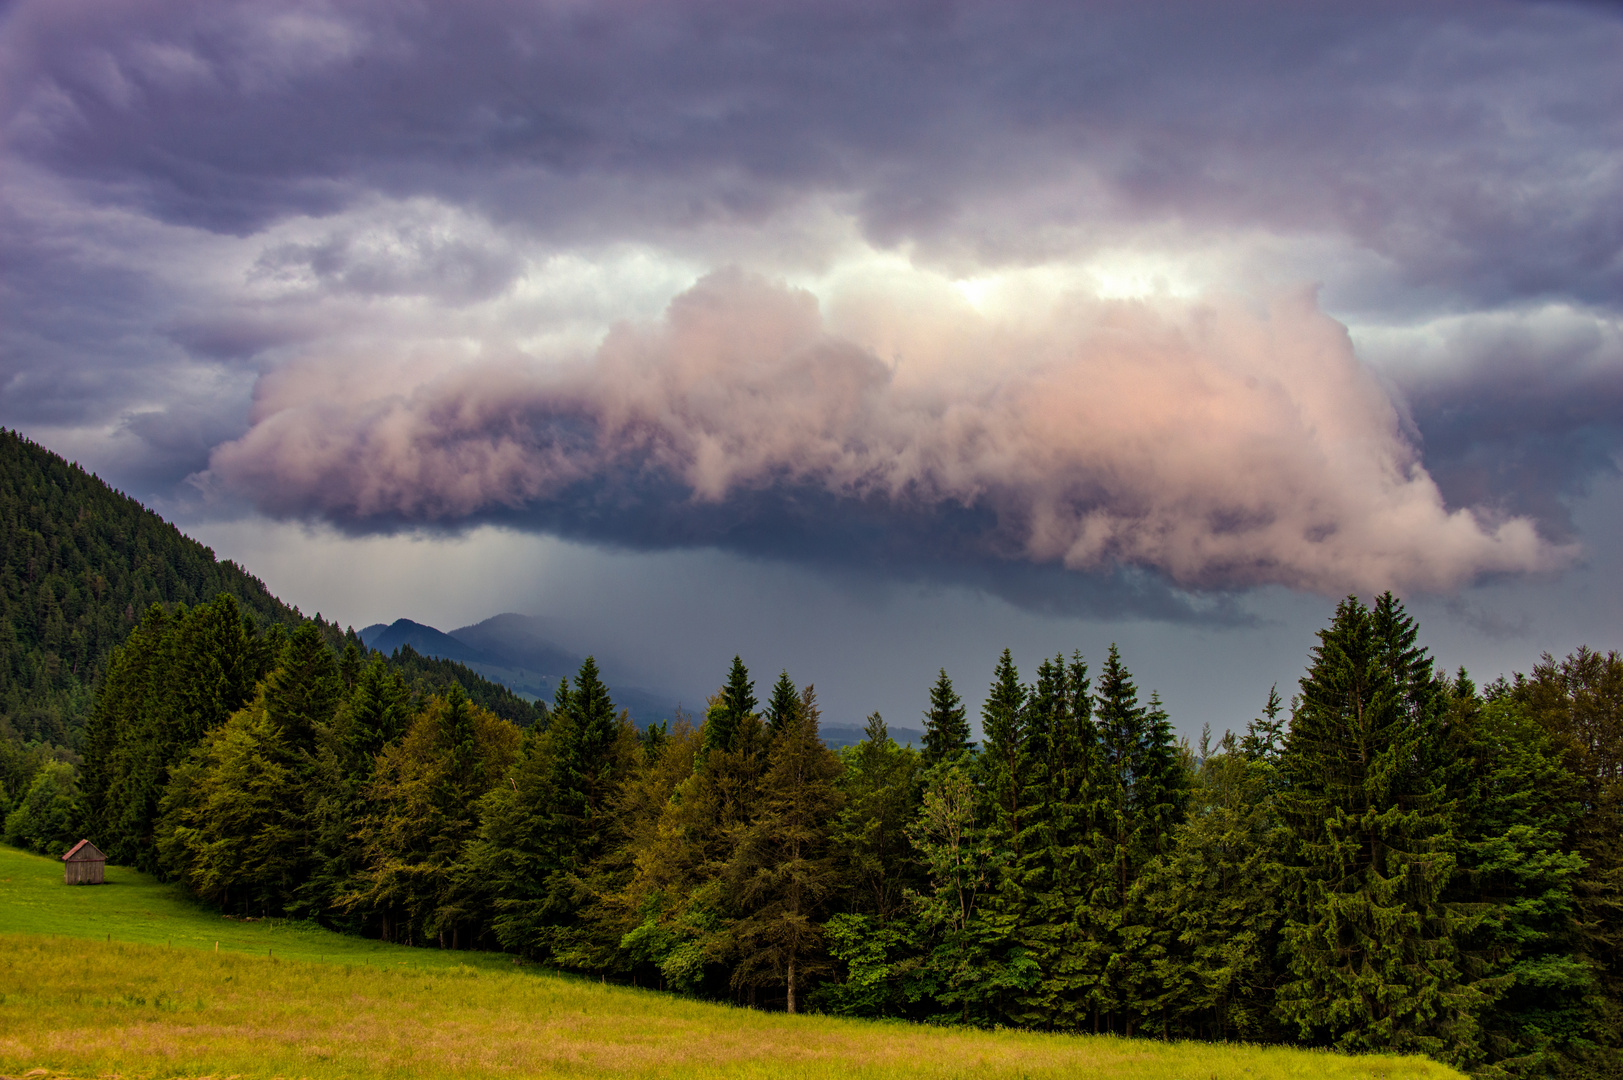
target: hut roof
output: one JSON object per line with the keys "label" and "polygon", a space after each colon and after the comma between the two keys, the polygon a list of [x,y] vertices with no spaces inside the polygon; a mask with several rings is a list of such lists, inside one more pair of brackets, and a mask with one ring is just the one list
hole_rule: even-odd
{"label": "hut roof", "polygon": [[105,855],[101,852],[87,839],[82,839],[61,857],[62,861],[105,861]]}

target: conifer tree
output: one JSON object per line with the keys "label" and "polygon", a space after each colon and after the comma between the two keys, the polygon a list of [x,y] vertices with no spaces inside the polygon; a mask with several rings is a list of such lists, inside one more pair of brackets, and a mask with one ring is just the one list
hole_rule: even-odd
{"label": "conifer tree", "polygon": [[1146,861],[1143,845],[1143,826],[1133,788],[1144,749],[1147,718],[1131,676],[1122,663],[1118,648],[1112,643],[1099,677],[1096,695],[1096,717],[1100,757],[1100,847],[1110,869],[1090,898],[1088,917],[1092,929],[1110,948],[1110,955],[1095,987],[1092,1004],[1096,1014],[1103,1014],[1111,1031],[1120,1021],[1126,1034],[1132,1033],[1135,984],[1146,962],[1143,928],[1132,909],[1134,887]]}
{"label": "conifer tree", "polygon": [[330,722],[317,729],[318,750],[312,776],[308,811],[314,846],[310,876],[298,892],[298,910],[343,929],[355,930],[360,927],[337,907],[342,898],[357,887],[355,879],[363,866],[353,837],[366,811],[363,791],[372,778],[378,753],[399,739],[410,720],[409,695],[398,672],[390,668],[377,653],[354,674],[349,692]]}
{"label": "conifer tree", "polygon": [[1041,664],[1029,705],[1033,767],[1029,773],[1030,838],[1015,869],[1024,898],[1016,934],[1026,954],[1037,964],[1040,974],[1035,985],[1017,997],[1017,1008],[1009,1017],[1022,1025],[1069,1030],[1080,1029],[1090,1013],[1089,999],[1101,976],[1107,955],[1087,924],[1086,911],[1099,869],[1097,816],[1099,759],[1087,666],[1078,652],[1068,664],[1062,654]]}
{"label": "conifer tree", "polygon": [[992,807],[992,818],[988,821],[989,837],[1007,852],[1011,867],[1017,861],[1027,837],[1025,816],[1030,812],[1027,802],[1032,762],[1029,743],[1028,691],[1021,683],[1009,650],[1005,648],[1000,656],[982,712],[983,749],[978,759],[986,792]]}
{"label": "conifer tree", "polygon": [[333,724],[336,750],[341,754],[344,773],[363,781],[370,778],[376,755],[403,735],[410,721],[409,695],[399,674],[390,668],[380,655],[375,654],[362,666],[355,680],[353,689]]}
{"label": "conifer tree", "polygon": [[966,711],[943,667],[930,691],[930,706],[925,715],[922,764],[926,770],[972,749]]}
{"label": "conifer tree", "polygon": [[739,657],[734,656],[727,681],[706,712],[702,757],[708,756],[712,749],[735,750],[739,727],[744,724],[746,717],[755,717],[757,703],[748,671]]}
{"label": "conifer tree", "polygon": [[728,874],[736,889],[743,913],[731,929],[740,956],[732,978],[735,988],[768,984],[785,986],[787,1012],[799,1012],[806,981],[829,970],[822,929],[824,903],[836,890],[841,872],[830,846],[829,833],[842,800],[837,784],[841,763],[820,739],[818,707],[812,685],[801,692],[799,706],[773,741],[759,817],[744,834]]}
{"label": "conifer tree", "polygon": [[1483,997],[1466,986],[1458,967],[1443,892],[1455,869],[1440,749],[1440,701],[1428,658],[1416,644],[1416,626],[1388,593],[1370,610],[1352,596],[1342,601],[1316,647],[1294,711],[1281,765],[1287,784],[1276,800],[1289,836],[1285,857],[1286,911],[1282,940],[1290,974],[1278,994],[1280,1016],[1306,1039],[1324,1040],[1346,1050],[1408,1050],[1467,1060],[1476,1054],[1475,1016]]}
{"label": "conifer tree", "polygon": [[91,830],[104,840],[109,858],[153,872],[159,867],[154,831],[171,768],[186,756],[206,732],[222,724],[251,699],[268,662],[263,638],[255,640],[233,597],[224,595],[191,610],[178,606],[172,613],[155,604],[123,646],[116,650],[88,725],[84,792]]}
{"label": "conifer tree", "polygon": [[[1020,928],[1029,922],[1032,895],[1047,885],[1035,847],[1040,844],[1041,768],[1047,747],[1033,743],[1031,696],[1020,680],[1009,650],[1003,649],[982,711],[983,749],[977,760],[984,792],[989,804],[984,836],[997,849],[999,870],[981,910],[989,940],[996,940],[994,954],[999,965],[1015,983],[1023,983],[1028,975],[1035,977],[1036,966],[1021,941]],[[995,1006],[1006,1012],[1015,1004],[1005,998]]]}
{"label": "conifer tree", "polygon": [[[764,793],[763,778],[768,762],[766,733],[759,714],[751,711],[735,718],[726,686],[709,699],[691,774],[683,779],[663,808],[657,830],[661,843],[648,859],[643,895],[650,905],[637,938],[639,953],[657,964],[665,984],[690,992],[721,994],[735,990],[732,978],[739,956],[736,939],[729,928],[739,913],[737,892],[729,882],[730,869],[742,839],[757,818]],[[751,694],[736,691],[748,687],[747,672],[735,661],[730,683],[733,700],[753,709]]]}
{"label": "conifer tree", "polygon": [[792,720],[794,712],[799,705],[799,695],[793,682],[789,679],[786,669],[781,671],[778,680],[774,683],[764,718],[768,737],[772,738]]}
{"label": "conifer tree", "polygon": [[336,661],[324,638],[320,628],[314,621],[306,621],[291,634],[283,650],[278,667],[265,680],[265,708],[268,719],[281,727],[290,745],[306,753],[313,751],[317,729],[331,720],[342,698],[343,686]]}
{"label": "conifer tree", "polygon": [[594,866],[615,841],[613,803],[635,757],[637,739],[627,719],[618,715],[592,657],[581,664],[572,689],[562,679],[546,732],[526,735],[522,757],[504,785],[497,785],[482,809],[483,825],[479,841],[470,847],[463,889],[471,895],[486,894],[485,904],[495,911],[492,925],[500,942],[527,955],[545,957],[578,968],[601,969],[612,960],[613,943],[604,949],[581,916],[593,898],[588,882]]}

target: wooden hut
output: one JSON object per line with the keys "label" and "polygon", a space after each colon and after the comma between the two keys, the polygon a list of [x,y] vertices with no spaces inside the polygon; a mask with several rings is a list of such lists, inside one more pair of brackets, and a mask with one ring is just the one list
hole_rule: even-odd
{"label": "wooden hut", "polygon": [[87,839],[82,839],[61,857],[65,864],[64,881],[69,885],[105,883],[105,855]]}

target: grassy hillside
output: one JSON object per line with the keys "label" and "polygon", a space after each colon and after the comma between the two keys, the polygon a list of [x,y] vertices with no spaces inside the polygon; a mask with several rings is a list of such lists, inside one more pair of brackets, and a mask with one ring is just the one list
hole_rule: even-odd
{"label": "grassy hillside", "polygon": [[74,1076],[407,1077],[524,1076],[703,1077],[1106,1077],[1123,1080],[1287,1080],[1447,1080],[1460,1074],[1422,1059],[1341,1056],[1285,1049],[949,1029],[754,1012],[512,967],[511,957],[403,948],[278,923],[228,921],[135,872],[111,867],[107,887],[63,886],[59,862],[0,848],[0,991],[0,1074],[20,1075],[36,1068]]}

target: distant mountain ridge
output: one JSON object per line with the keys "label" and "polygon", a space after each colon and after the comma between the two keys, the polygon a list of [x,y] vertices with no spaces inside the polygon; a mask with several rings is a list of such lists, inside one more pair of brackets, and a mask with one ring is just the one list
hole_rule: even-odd
{"label": "distant mountain ridge", "polygon": [[[424,655],[454,660],[528,698],[550,703],[562,678],[574,676],[583,658],[560,647],[547,638],[540,619],[514,613],[505,613],[448,633],[403,617],[390,624],[375,623],[358,632],[367,647],[390,655],[403,644]],[[611,661],[603,673],[617,707],[624,708],[640,727],[672,719],[681,707],[691,714],[703,710],[674,696],[618,682]]]}
{"label": "distant mountain ridge", "polygon": [[[403,617],[390,624],[376,623],[358,631],[366,647],[390,654],[404,644],[424,655],[456,660],[487,678],[500,683],[525,696],[550,702],[561,678],[574,676],[583,658],[553,642],[542,619],[515,613],[503,613],[448,633]],[[703,701],[682,701],[674,695],[616,682],[613,661],[599,659],[612,698],[640,727],[674,718],[679,707],[697,721],[703,713]],[[821,729],[825,743],[836,748],[855,744],[864,738],[863,724],[824,723]],[[922,746],[921,729],[891,726],[890,735],[900,744]]]}
{"label": "distant mountain ridge", "polygon": [[388,655],[393,653],[402,645],[407,645],[424,655],[464,662],[485,660],[481,652],[434,628],[405,619],[400,619],[391,624],[375,624],[359,631],[358,635],[368,648]]}

